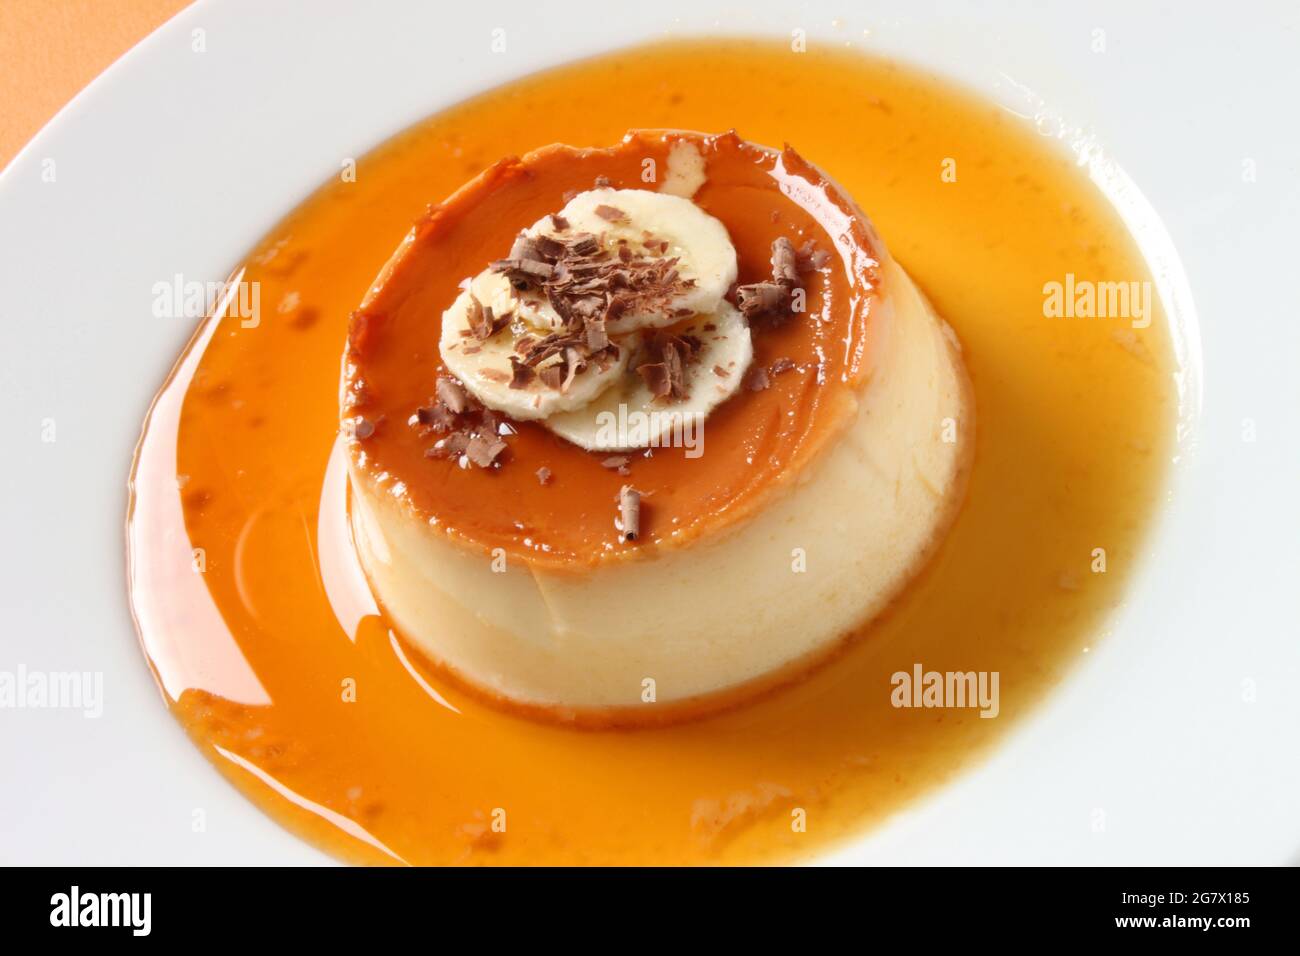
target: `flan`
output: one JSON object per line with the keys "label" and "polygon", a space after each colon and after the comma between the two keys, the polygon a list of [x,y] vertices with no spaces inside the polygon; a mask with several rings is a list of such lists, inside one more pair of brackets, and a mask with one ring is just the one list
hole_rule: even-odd
{"label": "flan", "polygon": [[957,339],[885,247],[863,212],[829,177],[789,147],[776,151],[727,134],[635,130],[611,148],[556,145],[500,161],[419,218],[352,315],[341,368],[340,421],[348,453],[351,527],[357,553],[379,603],[402,638],[446,672],[495,699],[537,715],[596,723],[650,722],[707,711],[798,675],[861,631],[924,566],[960,506],[974,436],[974,409]]}

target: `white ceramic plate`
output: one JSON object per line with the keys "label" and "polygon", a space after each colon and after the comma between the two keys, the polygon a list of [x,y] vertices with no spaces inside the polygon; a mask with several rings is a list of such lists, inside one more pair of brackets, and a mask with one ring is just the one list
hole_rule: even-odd
{"label": "white ceramic plate", "polygon": [[[1161,5],[1091,4],[1086,11],[1045,4],[685,2],[610,4],[364,4],[339,0],[205,0],[164,26],[84,91],[0,175],[0,405],[5,413],[0,573],[0,670],[103,672],[103,715],[95,720],[67,710],[0,710],[0,863],[320,863],[326,857],[279,828],[219,778],[166,713],[138,648],[125,601],[122,530],[130,455],[149,401],[193,327],[151,316],[152,284],[175,274],[222,280],[251,244],[340,165],[416,120],[473,92],[539,68],[663,34],[808,31],[809,39],[897,56],[955,78],[1020,113],[1063,116],[1066,126],[1040,119],[1045,136],[1077,128],[1108,151],[1096,164],[1155,261],[1186,365],[1183,438],[1166,511],[1124,608],[1063,687],[981,766],[829,859],[897,863],[1273,863],[1294,861],[1300,851],[1300,502],[1300,328],[1293,289],[1300,144],[1291,101],[1300,79],[1295,53],[1300,14],[1286,2],[1237,4],[1228,32],[1219,19]],[[507,53],[489,50],[495,28],[507,30]],[[191,827],[196,809],[207,817],[204,833]]]}

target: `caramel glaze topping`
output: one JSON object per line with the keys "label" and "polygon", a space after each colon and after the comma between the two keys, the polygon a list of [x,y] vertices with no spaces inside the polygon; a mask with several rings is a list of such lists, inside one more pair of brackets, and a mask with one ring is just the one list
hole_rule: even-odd
{"label": "caramel glaze topping", "polygon": [[[349,453],[362,476],[401,496],[433,530],[485,550],[499,548],[536,566],[575,569],[683,545],[745,519],[845,426],[866,372],[865,330],[877,289],[878,239],[854,204],[821,172],[788,147],[779,152],[742,141],[734,132],[716,136],[638,131],[608,149],[580,149],[557,145],[496,163],[419,219],[352,318],[344,363],[343,418],[378,423],[364,439],[352,434]],[[755,370],[785,370],[765,378],[765,387],[744,389],[713,411],[702,426],[704,454],[688,458],[683,448],[665,447],[633,452],[620,469],[605,466],[608,455],[585,451],[554,435],[539,423],[508,422],[506,445],[485,469],[427,453],[435,438],[408,423],[416,410],[432,405],[443,370],[438,348],[442,312],[453,302],[462,281],[503,256],[521,230],[563,206],[565,197],[606,181],[615,188],[658,188],[643,178],[648,168],[663,176],[674,142],[691,138],[705,158],[708,179],[692,199],[727,227],[738,256],[738,287],[761,288],[774,282],[773,246],[801,249],[806,311],[787,319],[773,318],[734,288],[728,297],[751,313]],[[629,546],[611,515],[629,476],[644,498],[635,545]]]}

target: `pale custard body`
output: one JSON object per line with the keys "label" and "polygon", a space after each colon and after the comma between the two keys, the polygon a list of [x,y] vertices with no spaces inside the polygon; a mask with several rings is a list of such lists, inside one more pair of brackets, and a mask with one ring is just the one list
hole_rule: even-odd
{"label": "pale custard body", "polygon": [[868,371],[846,423],[802,469],[786,478],[749,517],[682,547],[662,548],[643,559],[603,563],[573,571],[533,565],[521,558],[495,563],[487,553],[448,537],[352,465],[352,513],[355,544],[373,587],[398,630],[434,661],[491,695],[522,705],[566,712],[645,712],[765,683],[820,659],[882,610],[920,568],[943,534],[960,501],[975,427],[968,384],[955,337],[903,270],[885,254],[865,345]]}

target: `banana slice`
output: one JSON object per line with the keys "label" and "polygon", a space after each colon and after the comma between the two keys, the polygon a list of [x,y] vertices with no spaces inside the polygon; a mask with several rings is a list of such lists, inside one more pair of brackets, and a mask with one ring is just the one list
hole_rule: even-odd
{"label": "banana slice", "polygon": [[[545,382],[546,369],[565,364],[566,354],[562,352],[540,362],[520,388],[515,386],[515,367],[510,358],[523,359],[518,347],[522,337],[541,338],[545,333],[517,314],[496,312],[495,297],[486,302],[477,298],[475,284],[471,284],[443,314],[440,354],[446,366],[483,405],[518,420],[535,420],[585,406],[623,376],[629,360],[629,349],[619,345],[616,355],[605,354],[602,363],[594,360],[579,372],[562,376],[562,388],[555,388]],[[479,339],[471,330],[470,317],[485,306],[492,309],[491,316],[510,316],[504,325],[486,338]]]}
{"label": "banana slice", "polygon": [[676,268],[681,277],[691,283],[688,288],[671,298],[665,307],[648,311],[630,311],[608,322],[608,333],[616,335],[642,328],[666,327],[681,322],[683,314],[713,314],[737,276],[737,255],[724,225],[685,197],[644,190],[600,188],[577,194],[558,215],[570,224],[566,232],[556,232],[550,216],[536,223],[531,231],[559,237],[576,232],[589,232],[601,238],[602,246],[614,256],[625,243],[633,254],[677,258]]}
{"label": "banana slice", "polygon": [[679,337],[694,337],[701,345],[684,369],[685,397],[678,402],[656,397],[641,375],[630,369],[587,406],[551,415],[542,423],[558,435],[591,451],[615,451],[670,444],[667,439],[691,417],[699,424],[712,409],[733,395],[739,388],[754,356],[749,326],[741,313],[724,300],[711,315],[698,315],[670,330]]}

